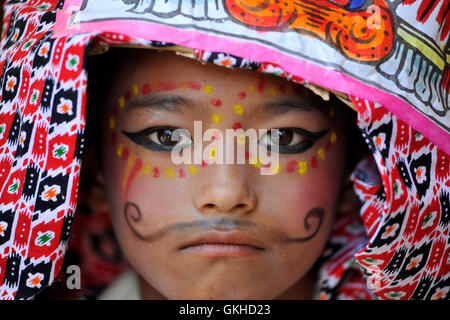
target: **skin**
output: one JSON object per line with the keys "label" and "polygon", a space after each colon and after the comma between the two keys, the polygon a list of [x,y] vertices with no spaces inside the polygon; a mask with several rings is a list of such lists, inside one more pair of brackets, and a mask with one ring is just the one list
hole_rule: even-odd
{"label": "skin", "polygon": [[[135,50],[118,66],[107,96],[103,118],[103,156],[102,173],[114,229],[123,252],[139,275],[143,299],[311,299],[315,279],[313,265],[321,254],[329,235],[338,203],[345,164],[345,135],[337,109],[334,117],[321,107],[310,110],[292,109],[274,114],[265,111],[262,105],[268,102],[278,102],[287,99],[304,100],[306,90],[301,86],[287,83],[282,79],[248,70],[232,70],[211,65],[206,65],[169,53],[157,53],[150,50]],[[315,169],[310,169],[303,175],[283,170],[276,175],[264,176],[253,165],[243,164],[197,166],[198,173],[182,178],[155,178],[139,171],[130,179],[130,163],[116,155],[116,145],[111,142],[112,131],[108,125],[111,116],[115,117],[116,144],[121,142],[141,163],[151,163],[162,171],[169,166],[177,173],[180,167],[189,172],[188,164],[175,165],[171,162],[170,153],[151,150],[127,137],[123,132],[139,132],[149,127],[165,125],[189,130],[193,136],[193,120],[202,120],[203,129],[216,128],[224,132],[239,122],[243,129],[299,128],[313,132],[328,131],[308,149],[300,153],[280,154],[280,161],[284,169],[291,160],[310,160],[329,141],[332,131],[339,137]],[[131,87],[158,82],[175,82],[193,81],[199,84],[211,86],[213,91],[177,89],[159,93],[168,96],[176,95],[195,101],[195,107],[190,105],[180,112],[173,112],[152,108],[126,106],[114,114],[119,97]],[[250,255],[239,257],[220,256],[208,258],[182,249],[189,241],[206,232],[226,232],[239,230],[257,240],[262,249]],[[232,109],[239,102],[245,111],[240,115]],[[281,86],[289,89],[275,93],[268,88]],[[255,92],[242,95],[249,86],[254,86]],[[216,123],[212,116],[215,112],[221,116],[221,121]],[[213,99],[222,101],[220,105],[210,103]],[[256,90],[262,82],[265,90]],[[124,189],[124,178],[128,181]]]}

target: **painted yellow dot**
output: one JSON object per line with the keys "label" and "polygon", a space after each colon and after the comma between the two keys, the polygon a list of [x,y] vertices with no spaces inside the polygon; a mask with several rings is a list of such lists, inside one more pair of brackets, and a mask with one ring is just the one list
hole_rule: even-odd
{"label": "painted yellow dot", "polygon": [[165,177],[172,178],[175,176],[175,172],[174,171],[171,167],[167,167],[165,170]]}
{"label": "painted yellow dot", "polygon": [[222,118],[217,114],[215,114],[212,116],[212,120],[216,123],[220,122],[221,120],[222,122]]}
{"label": "painted yellow dot", "polygon": [[322,148],[320,148],[317,152],[318,157],[320,160],[324,160],[325,158],[325,150]]}
{"label": "painted yellow dot", "polygon": [[331,144],[332,143],[335,143],[337,140],[337,136],[335,132],[332,132],[330,139]]}
{"label": "painted yellow dot", "polygon": [[134,94],[134,95],[138,95],[139,91],[139,88],[136,84],[132,86],[132,90]]}
{"label": "painted yellow dot", "polygon": [[118,102],[120,107],[123,108],[124,108],[125,104],[125,99],[122,95],[120,98],[119,96]]}
{"label": "painted yellow dot", "polygon": [[213,92],[213,87],[211,85],[207,85],[203,88],[205,93],[208,94],[212,94]]}
{"label": "painted yellow dot", "polygon": [[197,173],[198,169],[196,166],[192,165],[190,165],[189,167],[189,171],[193,174],[191,175],[195,175]]}
{"label": "painted yellow dot", "polygon": [[210,153],[210,159],[214,159],[215,157],[215,153],[216,149],[215,148],[211,148]]}
{"label": "painted yellow dot", "polygon": [[306,161],[299,161],[298,166],[298,173],[302,175],[303,175],[307,172],[308,168],[308,165]]}
{"label": "painted yellow dot", "polygon": [[112,116],[109,120],[109,125],[111,129],[114,129],[115,127],[115,118],[113,117]]}
{"label": "painted yellow dot", "polygon": [[145,164],[142,169],[142,173],[143,172],[147,175],[151,173],[152,167],[152,165],[150,164]]}
{"label": "painted yellow dot", "polygon": [[239,134],[237,137],[237,143],[241,145],[244,145],[246,142],[246,135],[244,134]]}
{"label": "painted yellow dot", "polygon": [[249,93],[253,93],[255,90],[254,86],[248,86],[247,89]]}
{"label": "painted yellow dot", "polygon": [[242,106],[243,105],[237,104],[236,103],[233,107],[233,111],[234,110],[236,114],[241,115],[242,115],[242,114],[244,110]]}
{"label": "painted yellow dot", "polygon": [[117,146],[116,152],[119,157],[121,157],[123,152],[123,145],[119,143]]}

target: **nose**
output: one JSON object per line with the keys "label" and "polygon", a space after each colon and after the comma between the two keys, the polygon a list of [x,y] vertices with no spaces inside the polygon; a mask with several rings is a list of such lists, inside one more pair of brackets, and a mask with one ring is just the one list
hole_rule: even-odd
{"label": "nose", "polygon": [[248,179],[245,174],[245,166],[234,164],[216,164],[203,168],[203,174],[199,185],[193,196],[194,204],[201,213],[205,215],[215,214],[219,213],[244,215],[250,213],[255,209],[257,202],[257,198],[255,192],[249,183]]}

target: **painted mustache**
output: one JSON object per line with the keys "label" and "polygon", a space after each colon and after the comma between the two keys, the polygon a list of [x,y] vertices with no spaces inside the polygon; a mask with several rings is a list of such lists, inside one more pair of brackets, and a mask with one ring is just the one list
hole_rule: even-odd
{"label": "painted mustache", "polygon": [[[147,235],[140,233],[137,228],[143,219],[142,213],[138,205],[132,202],[127,202],[124,207],[124,212],[125,218],[130,228],[136,237],[142,241],[149,242],[155,242],[173,233],[182,232],[191,233],[211,230],[226,231],[236,229],[245,229],[251,231],[257,228],[269,239],[275,242],[284,243],[300,243],[308,241],[315,237],[321,226],[325,213],[323,208],[316,207],[309,210],[304,219],[304,228],[309,235],[298,237],[291,237],[285,234],[284,232],[245,220],[239,220],[234,218],[222,217],[216,217],[206,220],[197,220],[189,222],[176,223]],[[315,220],[317,222],[312,224]]]}
{"label": "painted mustache", "polygon": [[319,0],[315,1],[307,0],[286,1],[270,0],[224,0],[224,4],[230,16],[239,23],[265,31],[282,31],[294,30],[301,34],[319,39],[328,43],[348,57],[355,60],[368,62],[380,60],[389,54],[393,46],[394,34],[394,19],[390,9],[385,0]]}

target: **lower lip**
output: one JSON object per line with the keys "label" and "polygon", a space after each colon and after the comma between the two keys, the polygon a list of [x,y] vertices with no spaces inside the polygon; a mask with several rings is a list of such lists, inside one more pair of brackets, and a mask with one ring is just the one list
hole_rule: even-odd
{"label": "lower lip", "polygon": [[182,249],[182,251],[193,253],[201,256],[208,257],[240,257],[251,256],[260,253],[265,250],[246,245],[226,244],[203,244],[199,245],[192,246]]}

